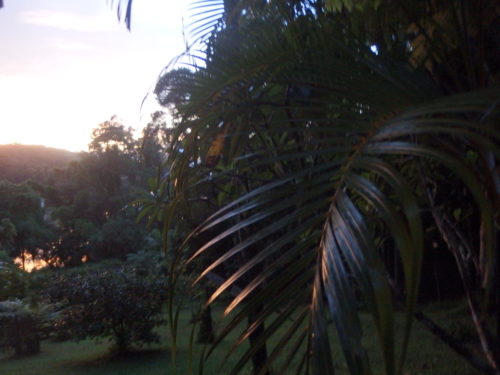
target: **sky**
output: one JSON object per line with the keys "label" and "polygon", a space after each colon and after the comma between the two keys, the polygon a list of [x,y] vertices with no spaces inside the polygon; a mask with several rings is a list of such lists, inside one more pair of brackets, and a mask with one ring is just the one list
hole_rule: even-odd
{"label": "sky", "polygon": [[[113,8],[110,0],[4,0],[4,7],[0,9],[0,144],[18,143],[42,145],[76,151],[85,151],[90,140],[91,130],[116,114],[125,126],[140,129],[150,118],[150,113],[156,109],[154,98],[151,94],[147,96],[154,86],[156,78],[165,66],[184,49],[183,24],[189,24],[188,14],[189,0],[134,0],[133,5],[131,33],[117,20],[115,0]],[[146,96],[145,104],[140,106]]]}

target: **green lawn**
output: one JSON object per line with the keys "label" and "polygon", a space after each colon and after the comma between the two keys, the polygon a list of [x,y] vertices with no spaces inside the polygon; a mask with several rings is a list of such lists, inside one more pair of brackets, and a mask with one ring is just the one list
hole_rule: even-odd
{"label": "green lawn", "polygon": [[[124,358],[114,358],[109,355],[110,343],[97,343],[89,340],[78,343],[70,342],[57,342],[43,341],[40,355],[23,358],[0,358],[0,374],[13,375],[165,375],[180,375],[189,374],[189,363],[192,363],[193,374],[197,374],[199,356],[204,345],[195,345],[193,356],[194,360],[190,360],[189,349],[189,339],[191,332],[189,321],[191,313],[187,311],[181,315],[179,335],[179,344],[176,360],[172,361],[170,348],[168,346],[167,331],[165,327],[161,329],[163,345],[154,345],[128,355]],[[416,375],[439,375],[443,374],[464,375],[480,374],[470,367],[467,362],[458,357],[444,345],[415,323],[407,364],[407,374]],[[434,306],[429,311],[437,321],[458,325],[459,320],[452,315],[463,315],[456,307],[444,309]],[[224,375],[228,371],[219,367],[224,355],[216,353],[206,368],[205,374]],[[368,334],[366,343],[369,348],[377,348],[376,336]],[[338,374],[345,374],[345,365],[338,363]],[[230,348],[231,342],[226,340],[223,344],[225,349]],[[372,327],[367,323],[365,332],[372,332]],[[217,310],[213,318],[219,316],[221,310]],[[380,362],[375,355],[372,362]],[[231,363],[236,363],[236,356]],[[245,373],[250,373],[248,368]],[[449,322],[450,318],[455,320]]]}

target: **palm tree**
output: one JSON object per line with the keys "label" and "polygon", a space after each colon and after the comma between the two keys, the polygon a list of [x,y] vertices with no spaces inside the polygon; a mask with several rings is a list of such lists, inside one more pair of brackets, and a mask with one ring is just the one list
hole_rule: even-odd
{"label": "palm tree", "polygon": [[[180,93],[185,100],[172,101],[177,119],[173,143],[166,164],[170,173],[159,176],[158,186],[170,186],[156,191],[157,208],[168,225],[178,204],[190,195],[195,167],[198,181],[222,181],[233,190],[221,198],[225,206],[204,220],[185,242],[210,233],[209,240],[192,253],[181,246],[172,265],[173,275],[202,254],[212,254],[197,281],[214,273],[226,277],[207,301],[211,303],[232,287],[238,291],[225,310],[234,314],[208,351],[208,356],[227,335],[246,323],[234,346],[251,341],[231,373],[237,374],[251,360],[256,374],[267,374],[273,365],[279,374],[293,367],[297,373],[334,374],[336,358],[332,358],[332,319],[350,374],[371,374],[370,354],[363,345],[360,311],[368,312],[376,328],[386,374],[402,374],[413,320],[416,316],[458,352],[469,357],[475,366],[488,373],[499,374],[499,359],[480,316],[481,304],[475,299],[480,293],[486,305],[500,310],[498,263],[496,248],[500,184],[498,175],[499,137],[498,127],[500,90],[497,86],[498,66],[490,39],[499,15],[493,2],[483,1],[480,6],[457,1],[382,3],[366,1],[356,9],[345,9],[343,1],[239,2],[201,0],[194,5],[202,14],[194,27],[204,52],[189,51],[192,74],[176,74],[159,88],[158,94]],[[438,232],[455,258],[480,342],[481,356],[456,343],[416,308],[424,253],[429,244],[426,234],[430,230]],[[402,305],[406,317],[403,332],[395,330],[394,308]],[[273,335],[279,343],[271,350],[265,345]],[[466,235],[463,226],[473,227],[474,235]],[[471,212],[467,218],[460,215],[465,209]],[[460,202],[451,193],[460,191]],[[401,266],[400,273],[391,264]]]}

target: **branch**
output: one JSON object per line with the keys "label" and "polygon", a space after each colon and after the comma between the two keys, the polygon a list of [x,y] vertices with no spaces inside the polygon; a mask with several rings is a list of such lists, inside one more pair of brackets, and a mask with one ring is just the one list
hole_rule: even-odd
{"label": "branch", "polygon": [[429,187],[430,180],[423,170],[421,164],[419,170],[424,192],[432,215],[438,229],[442,237],[455,259],[469,307],[471,317],[481,344],[482,349],[488,363],[495,372],[495,374],[499,374],[499,367],[489,341],[485,327],[478,313],[478,305],[473,294],[471,276],[467,268],[466,250],[471,247],[463,242],[464,238],[460,235],[457,235],[459,229],[449,224],[452,222],[445,213],[438,209],[435,202],[433,193]]}
{"label": "branch", "polygon": [[498,374],[493,367],[490,366],[477,356],[462,342],[454,338],[422,312],[421,311],[417,311],[414,316],[421,324],[458,354],[469,362],[471,365],[485,374],[490,375],[494,375]]}

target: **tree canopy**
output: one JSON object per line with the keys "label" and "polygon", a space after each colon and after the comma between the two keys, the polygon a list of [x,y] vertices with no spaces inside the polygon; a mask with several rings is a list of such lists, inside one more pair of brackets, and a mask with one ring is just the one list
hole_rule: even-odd
{"label": "tree canopy", "polygon": [[[498,267],[496,213],[499,207],[498,149],[498,78],[499,68],[494,41],[499,18],[497,6],[491,0],[477,4],[455,1],[361,2],[355,6],[346,1],[224,2],[201,0],[194,6],[200,14],[192,28],[204,51],[187,51],[191,66],[163,73],[156,89],[160,102],[170,106],[177,121],[165,166],[169,172],[160,175],[153,194],[161,220],[173,225],[176,210],[190,199],[202,184],[222,185],[219,211],[209,213],[177,251],[171,270],[181,272],[202,254],[207,261],[197,281],[215,272],[225,277],[206,303],[212,303],[234,286],[241,292],[226,306],[232,317],[206,355],[227,335],[245,325],[234,345],[250,340],[250,344],[231,373],[237,373],[251,360],[255,374],[267,374],[281,357],[279,374],[292,365],[291,358],[300,356],[297,373],[333,374],[338,358],[332,358],[328,316],[333,320],[350,374],[371,374],[370,353],[363,345],[363,332],[359,317],[360,307],[370,315],[376,327],[387,374],[402,374],[413,317],[421,317],[417,307],[424,260],[437,246],[452,255],[475,326],[481,355],[471,348],[456,349],[482,370],[497,373],[499,360],[479,318],[483,306],[500,307]],[[407,318],[404,328],[396,331],[394,319],[395,306],[403,306]],[[270,351],[265,342],[277,334],[279,344]]]}

